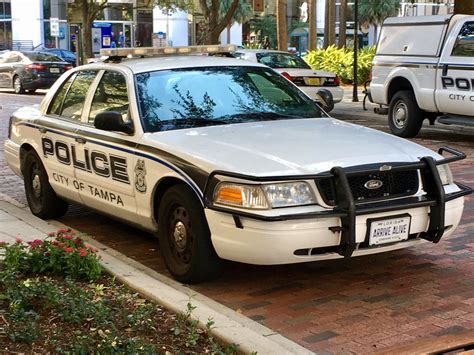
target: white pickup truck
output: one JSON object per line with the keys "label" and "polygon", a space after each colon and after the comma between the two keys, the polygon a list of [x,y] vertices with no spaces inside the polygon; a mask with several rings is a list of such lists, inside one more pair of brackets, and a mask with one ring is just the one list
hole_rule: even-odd
{"label": "white pickup truck", "polygon": [[[412,137],[417,135],[425,118],[433,125],[436,119],[441,123],[449,124],[474,125],[474,16],[462,15],[430,16],[402,18],[389,18],[384,22],[373,63],[369,99],[380,106],[379,113],[388,113],[389,126],[393,134],[403,137]],[[388,105],[388,110],[383,108]]]}

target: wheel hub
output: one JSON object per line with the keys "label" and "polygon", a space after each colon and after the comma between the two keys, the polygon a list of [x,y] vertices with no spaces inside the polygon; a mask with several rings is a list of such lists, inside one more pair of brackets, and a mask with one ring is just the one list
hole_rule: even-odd
{"label": "wheel hub", "polygon": [[405,104],[400,102],[395,108],[394,117],[394,123],[397,128],[402,128],[405,126],[407,118],[407,109]]}
{"label": "wheel hub", "polygon": [[41,182],[40,178],[38,174],[35,174],[33,177],[32,182],[32,186],[34,194],[36,197],[40,197],[41,195]]}
{"label": "wheel hub", "polygon": [[179,252],[180,251],[181,252],[185,250],[187,243],[187,231],[185,226],[183,222],[179,221],[175,223],[173,230],[173,236],[175,244]]}

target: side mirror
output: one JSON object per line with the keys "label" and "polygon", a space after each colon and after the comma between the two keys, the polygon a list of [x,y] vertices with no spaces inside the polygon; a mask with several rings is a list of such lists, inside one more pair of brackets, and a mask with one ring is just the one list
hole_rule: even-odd
{"label": "side mirror", "polygon": [[124,122],[120,113],[116,111],[104,111],[99,113],[95,116],[94,123],[95,128],[107,131],[114,131],[123,132],[127,134],[134,134],[134,128],[132,122]]}
{"label": "side mirror", "polygon": [[329,90],[325,89],[319,89],[317,93],[316,94],[316,99],[317,101],[326,112],[329,112],[333,110],[334,106],[334,101],[332,93]]}

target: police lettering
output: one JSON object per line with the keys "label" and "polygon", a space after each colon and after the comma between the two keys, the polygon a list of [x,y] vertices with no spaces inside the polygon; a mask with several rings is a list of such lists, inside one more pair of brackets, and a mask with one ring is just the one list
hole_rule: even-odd
{"label": "police lettering", "polygon": [[455,87],[459,90],[466,91],[474,91],[474,78],[470,79],[466,78],[441,77],[442,85],[444,89],[452,88]]}
{"label": "police lettering", "polygon": [[88,148],[84,148],[84,161],[78,158],[75,145],[70,146],[66,143],[61,141],[54,141],[46,137],[42,137],[42,146],[43,154],[46,158],[49,156],[55,156],[60,163],[67,165],[73,165],[75,168],[104,177],[112,177],[113,180],[128,184],[130,183],[127,168],[127,161],[125,157],[116,156],[111,154],[110,156],[100,151],[93,151],[89,152]]}

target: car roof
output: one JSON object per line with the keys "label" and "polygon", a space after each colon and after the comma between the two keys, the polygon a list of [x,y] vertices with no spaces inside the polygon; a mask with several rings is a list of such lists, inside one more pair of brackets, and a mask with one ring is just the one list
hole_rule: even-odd
{"label": "car roof", "polygon": [[275,50],[263,49],[239,49],[235,51],[241,53],[277,53],[293,55],[294,54],[284,51]]}
{"label": "car roof", "polygon": [[260,67],[267,68],[266,66],[255,63],[233,58],[202,55],[167,55],[165,56],[147,57],[143,58],[123,59],[119,62],[97,62],[85,65],[79,68],[99,68],[104,69],[115,66],[129,68],[134,74],[158,70],[187,68],[200,67],[213,67],[220,66],[224,67],[231,66],[237,66]]}

